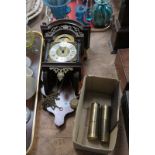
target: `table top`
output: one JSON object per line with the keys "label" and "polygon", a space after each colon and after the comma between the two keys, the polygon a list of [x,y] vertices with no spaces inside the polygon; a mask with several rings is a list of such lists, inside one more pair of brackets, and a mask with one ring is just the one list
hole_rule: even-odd
{"label": "table top", "polygon": [[[38,104],[38,110],[36,124],[36,131],[34,139],[34,144],[31,151],[29,155],[50,155],[52,151],[53,155],[94,155],[94,153],[91,153],[83,151],[78,151],[74,148],[72,140],[72,133],[74,125],[75,114],[72,114],[67,117],[65,125],[61,128],[57,128],[54,124],[54,117],[50,114],[43,110],[40,101]],[[92,33],[91,36],[91,46],[88,52],[88,58],[86,62],[85,63],[85,72],[88,74],[99,76],[104,76],[113,78],[117,78],[117,76],[114,63],[115,59],[115,55],[110,54],[110,48],[108,47],[107,40],[111,38],[110,37],[111,32],[110,30],[103,33]],[[128,155],[128,146],[125,133],[124,124],[122,118],[123,117],[120,117],[121,121],[120,120],[119,126],[118,137],[115,149],[111,154],[112,155]],[[98,40],[95,43],[94,40]]]}
{"label": "table top", "polygon": [[[52,155],[50,154],[57,155],[97,155],[97,154],[89,152],[77,150],[74,148],[72,140],[72,133],[74,125],[75,113],[74,113],[70,115],[66,118],[66,123],[61,128],[57,128],[54,124],[54,116],[43,110],[42,107],[41,102],[38,102],[38,109],[36,123],[36,130],[34,139],[34,143],[31,151],[28,155]],[[87,51],[88,55],[87,61],[84,62],[84,67],[86,74],[101,76],[112,78],[118,78],[117,75],[114,63],[116,55],[111,55],[111,50],[108,44],[109,39],[110,40],[111,35],[111,31],[110,29],[106,31],[101,33],[102,32],[92,32],[91,34],[90,45],[90,49]],[[118,136],[116,145],[115,150],[109,155],[128,155],[128,147],[122,114],[121,112],[120,114],[120,118]],[[41,31],[40,30],[40,25],[43,21],[47,21],[46,20],[43,14],[42,14],[36,19],[31,24],[32,29]],[[114,13],[118,13],[117,8],[118,6],[115,5],[114,8]]]}

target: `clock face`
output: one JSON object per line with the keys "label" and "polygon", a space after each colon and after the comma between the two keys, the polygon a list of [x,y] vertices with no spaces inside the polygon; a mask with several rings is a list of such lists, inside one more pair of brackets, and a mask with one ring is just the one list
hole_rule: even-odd
{"label": "clock face", "polygon": [[52,61],[59,62],[67,62],[71,61],[75,58],[77,54],[77,50],[74,44],[64,41],[60,42],[59,42],[55,44],[51,47],[49,52],[49,56]]}

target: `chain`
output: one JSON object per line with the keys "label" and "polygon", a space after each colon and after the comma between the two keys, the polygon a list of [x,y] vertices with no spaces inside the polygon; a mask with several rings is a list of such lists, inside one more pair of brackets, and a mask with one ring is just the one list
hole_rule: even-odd
{"label": "chain", "polygon": [[49,95],[48,95],[44,98],[43,99],[43,103],[42,101],[45,110],[46,109],[48,108],[46,107],[51,107],[54,111],[56,107],[57,108],[61,111],[63,110],[63,108],[56,105],[55,100],[60,100],[58,97],[58,96],[60,93],[61,88],[63,84],[63,80],[61,83],[59,88],[58,88],[57,84],[58,86],[58,79],[56,85],[57,90],[56,90]]}

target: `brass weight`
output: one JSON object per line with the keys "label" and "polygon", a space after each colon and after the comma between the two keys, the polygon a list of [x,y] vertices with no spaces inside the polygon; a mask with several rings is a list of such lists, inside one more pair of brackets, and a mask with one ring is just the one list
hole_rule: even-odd
{"label": "brass weight", "polygon": [[109,132],[110,126],[110,113],[111,111],[110,106],[109,106],[105,104],[105,105],[101,107],[101,122],[102,120],[101,127],[101,142],[104,143],[108,143],[110,138],[110,130]]}
{"label": "brass weight", "polygon": [[99,134],[98,129],[98,120],[99,114],[100,104],[96,102],[92,103],[91,105],[89,119],[88,133],[87,138],[88,136],[88,140],[93,141],[97,140],[98,138],[98,132]]}

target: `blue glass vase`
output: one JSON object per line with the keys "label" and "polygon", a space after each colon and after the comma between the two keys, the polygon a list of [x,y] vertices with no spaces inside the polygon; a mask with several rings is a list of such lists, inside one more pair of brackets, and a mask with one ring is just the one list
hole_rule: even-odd
{"label": "blue glass vase", "polygon": [[110,24],[111,18],[112,18],[112,14],[113,12],[112,7],[109,2],[109,0],[95,0],[95,3],[93,9],[93,23],[94,27],[98,28],[102,28],[105,27]]}
{"label": "blue glass vase", "polygon": [[76,19],[82,23],[83,23],[83,18],[86,11],[86,7],[83,5],[77,5],[75,12],[76,12]]}
{"label": "blue glass vase", "polygon": [[70,7],[67,6],[68,4],[71,0],[43,0],[44,4],[50,8],[53,15],[56,19],[61,19],[65,18],[67,14],[71,11]]}

